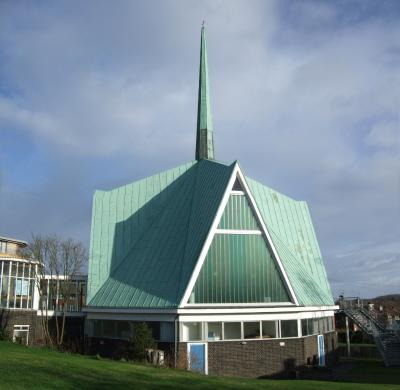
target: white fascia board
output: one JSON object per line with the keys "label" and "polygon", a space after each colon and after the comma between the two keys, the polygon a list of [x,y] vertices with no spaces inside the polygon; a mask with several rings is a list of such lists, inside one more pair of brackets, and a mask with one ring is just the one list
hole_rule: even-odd
{"label": "white fascia board", "polygon": [[264,222],[260,212],[254,199],[248,186],[244,176],[239,167],[238,166],[238,171],[239,179],[241,183],[245,190],[246,194],[250,201],[252,207],[256,214],[256,218],[261,226],[263,231],[272,251],[281,273],[289,290],[292,299],[296,305],[299,305],[298,301],[293,288],[290,282],[274,244],[265,223]]}
{"label": "white fascia board", "polygon": [[176,320],[177,316],[176,314],[148,314],[144,313],[140,314],[133,314],[125,313],[127,314],[119,313],[88,313],[86,318],[90,320],[97,319],[105,320],[130,321],[147,321],[152,322],[156,321],[165,322],[172,322]]}
{"label": "white fascia board", "polygon": [[323,312],[308,313],[303,316],[303,313],[276,313],[244,314],[229,314],[199,315],[201,314],[193,315],[187,315],[179,317],[179,323],[196,322],[219,322],[260,321],[290,320],[295,320],[307,318],[319,318],[330,317],[334,316],[334,311],[327,311]]}
{"label": "white fascia board", "polygon": [[289,313],[293,312],[297,313],[304,312],[334,311],[339,310],[339,306],[297,306],[293,305],[289,307],[255,307],[251,308],[241,307],[243,308],[238,307],[220,308],[222,307],[214,308],[192,308],[194,307],[188,308],[179,309],[178,312],[179,315],[184,315],[217,314],[235,314],[258,313]]}
{"label": "white fascia board", "polygon": [[199,257],[188,284],[184,293],[181,301],[179,305],[180,308],[185,306],[188,302],[189,298],[202,267],[211,244],[217,229],[224,210],[229,199],[234,183],[236,179],[239,168],[238,163],[236,162],[230,178],[225,190],[223,197],[205,241]]}
{"label": "white fascia board", "polygon": [[163,308],[156,309],[152,308],[150,309],[144,308],[140,309],[140,308],[136,309],[120,308],[110,308],[90,307],[86,307],[82,308],[83,313],[84,312],[91,313],[112,313],[135,314],[177,314],[178,310],[176,309],[161,309]]}

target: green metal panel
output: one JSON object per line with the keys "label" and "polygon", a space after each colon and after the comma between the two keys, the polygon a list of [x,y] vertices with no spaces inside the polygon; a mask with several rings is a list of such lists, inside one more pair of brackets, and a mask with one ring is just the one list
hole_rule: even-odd
{"label": "green metal panel", "polygon": [[201,39],[200,62],[199,81],[198,102],[197,125],[196,150],[196,160],[205,159],[214,159],[214,151],[213,128],[211,109],[209,80],[208,76],[207,53],[205,30],[204,25],[201,30]]}
{"label": "green metal panel", "polygon": [[245,195],[231,195],[229,199],[219,224],[219,229],[230,229],[253,230],[257,230],[259,229],[258,225],[248,201]]}
{"label": "green metal panel", "polygon": [[275,302],[290,302],[289,296],[274,260],[262,236],[258,235],[228,234],[215,234],[208,253],[193,290],[190,303],[252,303]]}

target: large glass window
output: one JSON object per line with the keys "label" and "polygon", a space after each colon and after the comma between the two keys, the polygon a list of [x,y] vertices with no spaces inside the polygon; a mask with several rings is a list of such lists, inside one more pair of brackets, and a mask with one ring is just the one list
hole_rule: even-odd
{"label": "large glass window", "polygon": [[260,338],[260,323],[258,322],[244,322],[243,325],[244,338],[247,339],[251,339]]}
{"label": "large glass window", "polygon": [[236,339],[241,339],[241,323],[239,322],[225,322],[224,325],[224,338],[225,340]]}
{"label": "large glass window", "polygon": [[32,308],[33,296],[33,290],[30,286],[34,283],[34,278],[30,274],[31,264],[20,261],[0,261],[0,307],[15,309],[13,308],[21,309]]}
{"label": "large glass window", "polygon": [[262,324],[262,338],[274,338],[278,337],[277,332],[277,321],[263,321]]}
{"label": "large glass window", "polygon": [[282,320],[281,323],[281,336],[282,338],[287,337],[297,337],[298,335],[298,329],[297,320]]}
{"label": "large glass window", "polygon": [[255,303],[290,302],[290,298],[272,253],[268,247],[263,236],[258,234],[215,234],[213,240],[191,295],[190,303]]}

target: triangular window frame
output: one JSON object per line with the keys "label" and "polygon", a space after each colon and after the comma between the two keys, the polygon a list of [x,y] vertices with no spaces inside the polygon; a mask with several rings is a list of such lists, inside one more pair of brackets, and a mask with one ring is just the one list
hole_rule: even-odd
{"label": "triangular window frame", "polygon": [[[266,306],[299,305],[298,301],[278,253],[273,242],[259,210],[247,184],[244,176],[237,162],[236,163],[227,186],[222,200],[215,216],[207,237],[204,243],[198,259],[182,298],[179,307],[181,308],[189,306],[191,307],[212,306],[249,306],[253,305],[260,306]],[[242,193],[246,196],[255,218],[260,228],[266,244],[272,253],[273,260],[275,261],[284,284],[288,292],[291,302],[275,302],[266,304],[261,302],[259,303],[205,303],[189,303],[189,299],[202,268],[215,235],[222,231],[218,229],[223,213],[227,205],[230,196],[235,193]],[[241,187],[242,191],[234,189],[234,183],[238,180]]]}

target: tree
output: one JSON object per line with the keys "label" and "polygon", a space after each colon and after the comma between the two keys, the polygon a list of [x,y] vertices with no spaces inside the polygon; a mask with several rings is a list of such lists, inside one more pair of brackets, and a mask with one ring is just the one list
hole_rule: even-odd
{"label": "tree", "polygon": [[[65,331],[66,313],[69,307],[72,295],[74,294],[76,285],[76,276],[79,275],[87,261],[87,251],[81,243],[70,239],[63,240],[59,236],[55,235],[44,236],[38,235],[33,235],[30,243],[27,248],[27,255],[37,264],[35,268],[36,272],[35,279],[37,288],[39,292],[39,307],[42,313],[42,323],[45,340],[47,344],[61,346],[64,340]],[[55,338],[49,328],[49,303],[54,311],[56,331]]]}
{"label": "tree", "polygon": [[129,360],[144,361],[146,357],[146,349],[151,349],[157,347],[154,339],[152,336],[152,331],[146,323],[142,322],[140,323],[136,323],[133,328],[133,336],[129,339],[126,353]]}

